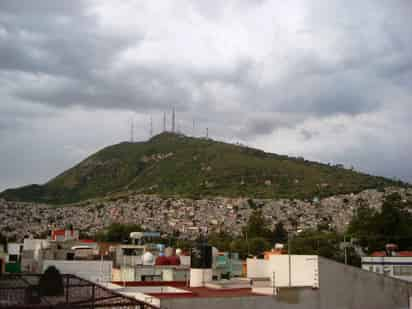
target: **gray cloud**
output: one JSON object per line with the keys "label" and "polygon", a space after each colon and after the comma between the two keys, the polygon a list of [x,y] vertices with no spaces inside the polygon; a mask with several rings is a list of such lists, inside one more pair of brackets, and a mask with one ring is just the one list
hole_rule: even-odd
{"label": "gray cloud", "polygon": [[[24,142],[30,148],[34,142],[47,146],[36,147],[32,155],[42,161],[49,148],[69,147],[74,154],[56,153],[53,168],[40,163],[44,180],[81,159],[81,155],[121,138],[119,127],[125,132],[132,112],[141,120],[139,138],[147,137],[146,122],[150,115],[160,119],[163,112],[177,107],[180,127],[190,133],[192,119],[196,119],[198,136],[208,127],[216,138],[259,146],[269,150],[307,156],[313,159],[351,161],[368,172],[412,180],[411,168],[401,168],[400,159],[407,139],[382,138],[385,132],[379,129],[383,122],[387,126],[386,131],[398,136],[411,129],[408,119],[393,120],[394,115],[410,115],[412,90],[412,5],[410,1],[397,0],[383,3],[369,0],[360,3],[354,0],[273,2],[269,1],[189,1],[184,4],[124,1],[116,5],[109,1],[23,1],[3,0],[0,6],[0,135],[11,150],[0,149],[2,156],[0,166],[7,167],[9,178],[0,178],[0,188],[35,180],[36,171],[27,164],[25,173],[20,172],[13,160],[27,161],[17,146]],[[109,129],[106,137],[100,136],[98,130],[86,139],[76,130],[78,119],[69,117],[75,110],[77,117],[106,114],[107,109],[122,125],[107,121],[102,124]],[[384,167],[378,162],[382,156],[367,158],[368,152],[378,151],[371,137],[359,142],[358,135],[371,136],[380,131],[382,141],[378,148],[391,158]],[[340,145],[327,144],[339,135],[351,150],[351,156],[339,156]],[[62,131],[59,139],[53,139],[44,127],[59,131],[60,124],[56,119],[67,123],[71,130]],[[90,119],[83,123],[83,130],[93,131],[100,121]],[[27,138],[25,130],[29,130],[37,137]],[[398,152],[389,151],[388,147],[397,148]]]}

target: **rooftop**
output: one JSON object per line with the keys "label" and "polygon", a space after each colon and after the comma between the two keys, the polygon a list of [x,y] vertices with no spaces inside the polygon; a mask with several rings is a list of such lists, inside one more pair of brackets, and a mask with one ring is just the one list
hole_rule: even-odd
{"label": "rooftop", "polygon": [[[259,294],[253,293],[251,287],[236,287],[240,285],[235,281],[235,285],[231,286],[228,281],[221,285],[215,283],[215,287],[190,287],[184,282],[178,282],[174,281],[170,282],[158,281],[144,282],[135,282],[126,282],[125,287],[141,287],[140,293],[141,292],[160,299],[171,298],[190,298],[197,297],[201,298],[218,297],[238,297],[259,296],[263,296]],[[160,288],[159,292],[147,290],[148,287],[158,288],[162,287],[166,288],[162,293]],[[112,282],[122,287],[123,282]],[[178,290],[174,293],[173,288]]]}
{"label": "rooftop", "polygon": [[371,254],[371,257],[412,257],[412,251],[398,251],[394,252],[393,251],[394,255],[388,255],[386,251],[376,251]]}
{"label": "rooftop", "polygon": [[151,305],[134,298],[128,297],[119,293],[114,289],[110,289],[73,275],[62,275],[64,290],[63,295],[59,296],[39,296],[39,282],[42,275],[36,274],[4,275],[0,276],[0,308],[48,308],[48,309],[65,307],[66,308],[94,307],[105,308],[119,307],[126,308],[135,308],[140,305],[144,305],[148,308],[152,307]]}

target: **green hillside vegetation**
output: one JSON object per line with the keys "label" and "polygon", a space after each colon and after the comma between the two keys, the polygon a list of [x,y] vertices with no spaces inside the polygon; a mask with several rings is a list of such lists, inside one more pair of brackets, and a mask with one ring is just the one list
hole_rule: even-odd
{"label": "green hillside vegetation", "polygon": [[335,166],[307,161],[303,159],[273,154],[243,146],[214,141],[209,139],[196,138],[170,133],[162,133],[145,142],[133,143],[125,142],[105,148],[43,185],[32,185],[4,191],[0,196],[5,199],[56,204],[73,203],[87,199],[101,197],[120,192],[132,191],[142,193],[154,193],[166,196],[178,196],[196,198],[213,196],[271,198],[312,198],[359,191],[370,188],[379,188],[403,184],[385,178],[372,176]]}

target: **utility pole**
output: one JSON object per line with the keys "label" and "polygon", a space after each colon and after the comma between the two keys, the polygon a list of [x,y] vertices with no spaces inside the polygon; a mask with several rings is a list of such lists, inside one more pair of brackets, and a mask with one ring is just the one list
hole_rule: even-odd
{"label": "utility pole", "polygon": [[249,258],[250,252],[250,250],[248,237],[248,233],[247,230],[245,233],[246,237],[247,247],[247,251],[248,253],[247,254]]}
{"label": "utility pole", "polygon": [[347,264],[347,247],[346,240],[346,236],[344,233],[344,262],[346,266]]}
{"label": "utility pole", "polygon": [[290,288],[292,284],[291,283],[291,232],[288,232],[288,264],[289,280],[289,286]]}

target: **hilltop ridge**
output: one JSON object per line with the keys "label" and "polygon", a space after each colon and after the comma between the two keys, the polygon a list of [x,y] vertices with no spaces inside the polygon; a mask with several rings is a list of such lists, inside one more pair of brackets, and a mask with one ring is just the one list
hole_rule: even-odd
{"label": "hilltop ridge", "polygon": [[6,190],[0,194],[0,198],[8,200],[57,204],[73,203],[92,198],[102,197],[119,192],[129,191],[170,196],[197,197],[214,196],[270,198],[299,198],[303,199],[355,192],[373,188],[381,189],[387,186],[399,186],[403,184],[381,177],[372,176],[335,166],[269,153],[248,147],[201,138],[196,138],[168,132],[164,132],[144,142],[124,142],[102,149],[43,185],[32,185]]}

